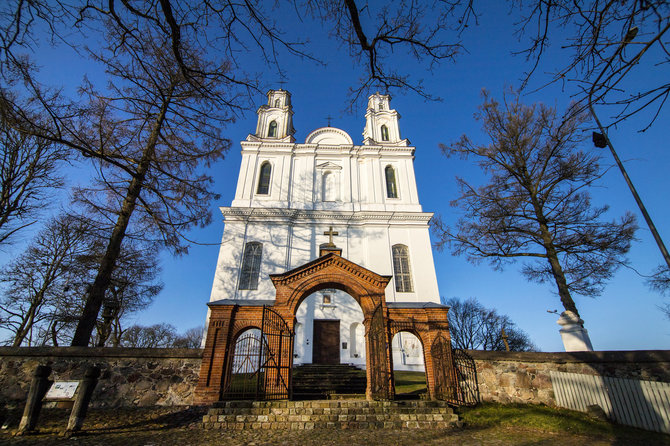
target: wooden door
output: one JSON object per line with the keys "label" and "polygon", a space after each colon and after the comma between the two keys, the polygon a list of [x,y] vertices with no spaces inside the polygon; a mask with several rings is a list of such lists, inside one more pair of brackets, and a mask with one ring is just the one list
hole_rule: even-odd
{"label": "wooden door", "polygon": [[340,351],[339,347],[340,333],[340,320],[314,320],[313,351],[313,364],[340,364]]}

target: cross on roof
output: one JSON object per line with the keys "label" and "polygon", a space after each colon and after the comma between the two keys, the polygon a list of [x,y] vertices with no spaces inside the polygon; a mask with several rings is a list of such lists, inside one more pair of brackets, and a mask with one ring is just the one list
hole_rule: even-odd
{"label": "cross on roof", "polygon": [[[331,123],[332,117],[329,115],[330,116],[326,116],[328,117],[326,118],[328,122],[327,126],[330,127],[331,127]],[[332,227],[331,228],[332,230]]]}
{"label": "cross on roof", "polygon": [[329,228],[329,231],[324,232],[323,234],[329,236],[329,244],[332,245],[333,245],[333,236],[335,236],[339,235],[339,233],[333,231],[333,227],[331,225]]}
{"label": "cross on roof", "polygon": [[287,82],[283,79],[285,78],[281,78],[278,83],[279,83],[280,87],[280,90],[283,90],[283,88],[286,83]]}

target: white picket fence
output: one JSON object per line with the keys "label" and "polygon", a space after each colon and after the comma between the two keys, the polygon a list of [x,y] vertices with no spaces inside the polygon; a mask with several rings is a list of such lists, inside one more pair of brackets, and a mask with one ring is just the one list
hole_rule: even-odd
{"label": "white picket fence", "polygon": [[586,412],[588,406],[596,404],[600,406],[611,420],[623,424],[659,432],[670,433],[670,383],[618,378],[550,371],[550,375],[557,405],[566,408]]}

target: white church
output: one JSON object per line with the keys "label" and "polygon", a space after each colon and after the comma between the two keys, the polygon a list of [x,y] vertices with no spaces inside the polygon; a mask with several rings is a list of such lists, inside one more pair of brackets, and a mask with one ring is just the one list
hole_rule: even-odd
{"label": "white church", "polygon": [[[415,149],[400,133],[398,112],[390,108],[390,96],[377,93],[369,97],[361,143],[357,145],[346,131],[332,127],[318,128],[307,135],[303,143],[296,143],[290,92],[280,89],[267,92],[267,103],[259,108],[256,131],[241,142],[242,158],[235,196],[231,206],[221,208],[225,224],[210,301],[243,301],[274,302],[275,290],[269,276],[283,273],[318,258],[321,247],[334,245],[342,251],[341,256],[379,274],[393,276],[385,291],[386,302],[420,307],[426,304],[438,304],[440,300],[429,236],[429,221],[434,214],[423,212],[419,201],[413,165]],[[343,291],[325,289],[311,295],[302,302],[296,314],[293,364],[351,364],[365,368],[365,353],[363,313],[358,303]],[[392,341],[393,361],[395,370],[423,370],[423,354],[419,339],[409,333],[397,333]]]}

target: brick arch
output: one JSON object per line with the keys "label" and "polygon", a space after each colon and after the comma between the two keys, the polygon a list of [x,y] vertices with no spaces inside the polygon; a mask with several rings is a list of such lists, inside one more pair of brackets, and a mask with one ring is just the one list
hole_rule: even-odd
{"label": "brick arch", "polygon": [[[270,276],[276,290],[276,301],[247,301],[223,300],[208,303],[211,313],[198,385],[194,397],[198,404],[218,401],[221,397],[225,369],[230,353],[231,343],[243,329],[261,326],[264,305],[273,305],[272,310],[283,318],[289,329],[293,329],[296,312],[301,302],[312,293],[327,288],[335,288],[346,292],[359,303],[364,315],[367,385],[366,395],[368,399],[390,399],[394,394],[391,348],[392,337],[399,331],[410,331],[422,341],[429,397],[433,399],[449,397],[449,389],[457,385],[450,360],[451,348],[446,306],[437,304],[407,305],[387,304],[385,300],[385,289],[392,277],[379,275],[332,252],[286,273]],[[283,364],[293,364],[292,352],[282,350],[281,359]],[[443,346],[444,353],[434,357],[432,349],[436,343]]]}
{"label": "brick arch", "polygon": [[261,319],[256,322],[236,321],[232,328],[231,333],[231,344],[234,345],[242,334],[248,330],[256,329],[262,332],[261,323]]}
{"label": "brick arch", "polygon": [[363,311],[365,318],[371,317],[376,308],[381,305],[385,307],[385,289],[392,277],[379,275],[335,254],[331,253],[283,274],[269,275],[276,289],[276,298],[274,307],[284,315],[295,315],[300,303],[309,295],[320,290],[330,288],[338,289],[347,293],[358,302]]}
{"label": "brick arch", "polygon": [[[324,288],[335,288],[346,292],[359,303],[363,312],[365,331],[367,388],[365,396],[369,399],[388,399],[393,397],[392,361],[391,356],[387,312],[384,291],[392,276],[383,276],[373,272],[334,253],[329,253],[300,267],[282,274],[270,275],[276,290],[275,310],[292,323],[300,303],[311,294]],[[289,362],[293,358],[286,358]]]}

